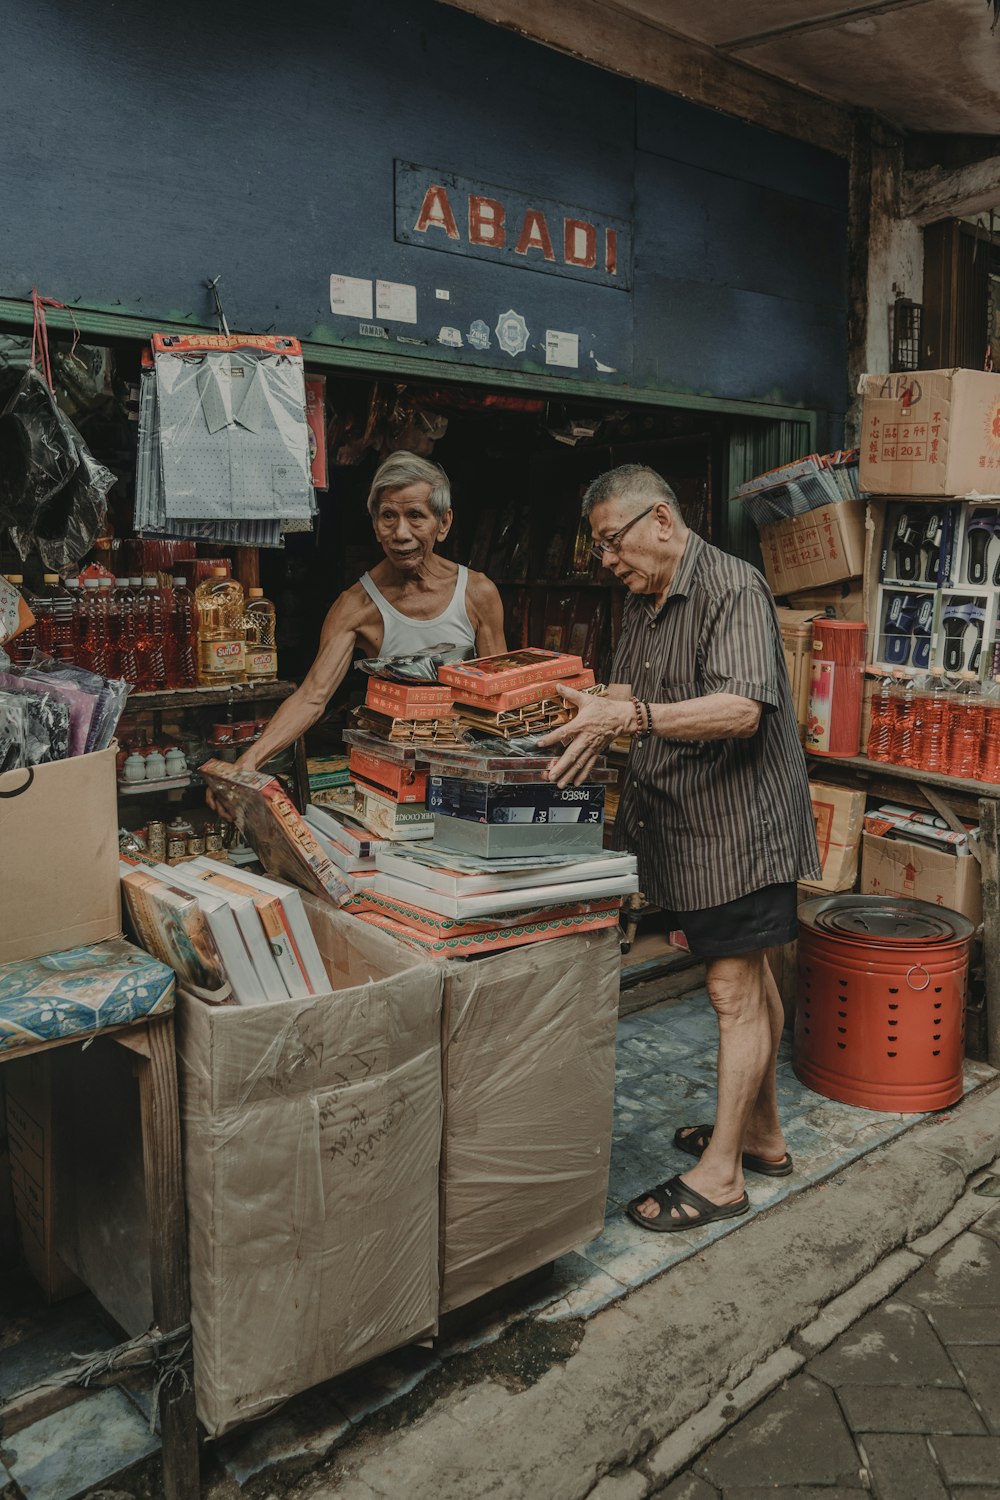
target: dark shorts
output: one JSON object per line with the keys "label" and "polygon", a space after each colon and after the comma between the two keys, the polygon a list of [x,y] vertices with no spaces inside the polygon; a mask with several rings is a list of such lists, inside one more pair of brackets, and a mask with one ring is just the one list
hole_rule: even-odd
{"label": "dark shorts", "polygon": [[670,911],[666,913],[671,929],[683,931],[692,953],[703,958],[727,957],[751,953],[790,942],[797,937],[797,887],[795,881],[768,886],[724,904],[695,911]]}

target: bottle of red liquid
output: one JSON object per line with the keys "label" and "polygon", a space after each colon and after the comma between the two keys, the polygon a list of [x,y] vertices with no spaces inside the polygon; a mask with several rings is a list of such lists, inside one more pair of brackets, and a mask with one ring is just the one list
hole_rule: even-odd
{"label": "bottle of red liquid", "polygon": [[890,757],[892,763],[898,765],[911,765],[917,725],[916,716],[916,685],[913,677],[905,676],[897,680],[897,691],[894,702]]}
{"label": "bottle of red liquid", "polygon": [[141,691],[159,691],[166,686],[164,651],[163,618],[164,613],[157,578],[153,575],[146,575],[142,580],[142,587],[134,598],[135,624],[135,646],[137,671],[136,686]]}
{"label": "bottle of red liquid", "polygon": [[951,730],[947,766],[949,774],[965,779],[977,779],[982,756],[985,726],[985,709],[981,686],[974,672],[966,670],[959,674],[958,686],[952,698],[951,711]]}
{"label": "bottle of red liquid", "polygon": [[921,722],[913,765],[925,770],[939,774],[947,774],[950,762],[954,696],[953,686],[942,666],[931,668],[921,694],[920,715]]}
{"label": "bottle of red liquid", "polygon": [[168,686],[175,689],[191,687],[197,685],[198,616],[193,593],[187,586],[186,576],[176,576],[174,580],[172,613],[167,666],[167,678]]}
{"label": "bottle of red liquid", "polygon": [[887,763],[890,759],[894,706],[893,700],[897,685],[894,676],[888,667],[880,666],[871,702],[871,724],[866,749],[867,758]]}
{"label": "bottle of red liquid", "polygon": [[137,678],[137,665],[135,643],[134,597],[128,577],[121,576],[116,578],[109,611],[110,667],[111,675],[135,685]]}
{"label": "bottle of red liquid", "polygon": [[78,661],[81,666],[102,676],[108,676],[109,658],[109,589],[99,587],[99,580],[94,577],[84,578],[84,590],[80,608],[80,635],[78,653]]}
{"label": "bottle of red liquid", "polygon": [[45,600],[45,625],[43,647],[57,662],[72,664],[75,659],[75,605],[71,594],[63,587],[57,574],[48,573],[44,575],[43,587],[39,597]]}
{"label": "bottle of red liquid", "polygon": [[986,685],[983,696],[984,728],[981,754],[977,770],[977,779],[983,782],[996,784],[1000,782],[1000,676],[996,676]]}

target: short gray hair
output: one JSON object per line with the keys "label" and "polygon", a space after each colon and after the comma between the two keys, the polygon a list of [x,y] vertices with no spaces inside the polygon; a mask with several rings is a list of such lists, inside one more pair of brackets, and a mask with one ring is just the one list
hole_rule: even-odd
{"label": "short gray hair", "polygon": [[451,507],[450,484],[445,472],[437,465],[406,450],[397,450],[382,463],[374,476],[367,500],[367,507],[373,520],[376,518],[383,493],[400,489],[416,483],[428,483],[432,488],[428,503],[434,515],[440,520]]}
{"label": "short gray hair", "polygon": [[595,506],[605,503],[617,498],[637,508],[644,502],[666,503],[680,516],[680,508],[675,493],[659,473],[649,467],[637,464],[625,464],[606,472],[593,481],[585,492],[582,505],[582,516],[587,519]]}

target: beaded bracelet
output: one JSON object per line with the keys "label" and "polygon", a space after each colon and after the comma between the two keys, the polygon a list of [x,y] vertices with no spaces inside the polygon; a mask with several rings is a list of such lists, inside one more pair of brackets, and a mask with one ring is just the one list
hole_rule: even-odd
{"label": "beaded bracelet", "polygon": [[652,718],[651,707],[649,703],[645,701],[644,705],[646,717],[646,732],[647,736],[652,735]]}
{"label": "beaded bracelet", "polygon": [[637,697],[633,695],[631,701],[635,715],[636,723],[635,738],[642,739],[650,733],[651,719],[647,705],[642,704]]}

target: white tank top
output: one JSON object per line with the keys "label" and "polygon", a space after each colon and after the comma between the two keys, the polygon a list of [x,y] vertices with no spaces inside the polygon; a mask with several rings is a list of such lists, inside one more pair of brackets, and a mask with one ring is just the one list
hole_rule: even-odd
{"label": "white tank top", "polygon": [[385,598],[366,572],[360,579],[360,583],[378,608],[383,620],[384,633],[379,655],[392,656],[408,654],[440,644],[449,643],[462,649],[466,658],[475,656],[475,634],[466,609],[467,567],[459,565],[454,593],[445,611],[432,619],[415,619],[396,610]]}

